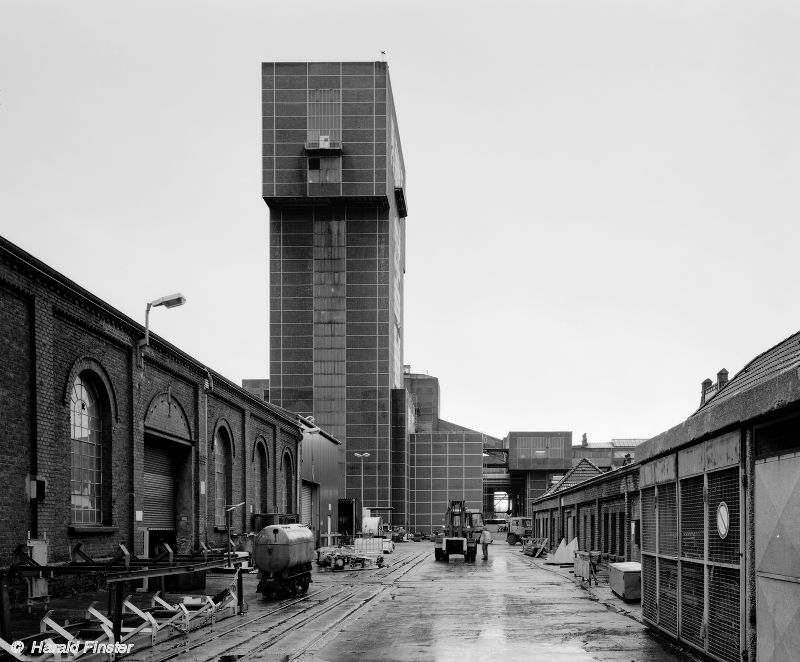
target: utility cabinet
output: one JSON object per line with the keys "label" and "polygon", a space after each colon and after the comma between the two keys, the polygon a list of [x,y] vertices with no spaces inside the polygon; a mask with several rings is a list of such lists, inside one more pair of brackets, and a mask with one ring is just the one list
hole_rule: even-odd
{"label": "utility cabinet", "polygon": [[626,562],[622,563],[615,563],[609,564],[609,585],[612,591],[624,600],[632,601],[641,599],[641,564],[636,562]]}

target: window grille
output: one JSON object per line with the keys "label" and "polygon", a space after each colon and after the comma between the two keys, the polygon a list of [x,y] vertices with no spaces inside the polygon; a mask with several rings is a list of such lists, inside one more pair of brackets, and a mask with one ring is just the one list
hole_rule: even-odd
{"label": "window grille", "polygon": [[705,643],[704,620],[705,591],[704,586],[704,568],[703,564],[681,562],[681,613],[680,634],[681,638],[703,648]]}
{"label": "window grille", "polygon": [[[708,474],[708,525],[709,547],[709,561],[735,564],[739,563],[740,542],[739,535],[739,467],[728,469]],[[719,506],[722,502],[726,503],[729,520],[729,529],[725,538],[721,538],[718,530],[717,519],[717,514]]]}
{"label": "window grille", "polygon": [[341,89],[313,89],[308,91],[307,148],[340,148],[342,137]]}
{"label": "window grille", "polygon": [[703,495],[704,477],[702,475],[682,480],[680,484],[681,488],[681,556],[700,559],[704,558],[704,506]]}
{"label": "window grille", "polygon": [[642,613],[643,617],[653,623],[657,623],[657,605],[656,582],[656,561],[655,557],[644,555],[642,558]]}
{"label": "window grille", "polygon": [[71,433],[71,499],[72,521],[77,524],[102,524],[102,423],[99,401],[95,392],[89,384],[78,376],[73,384],[70,413]]}
{"label": "window grille", "polygon": [[709,613],[708,636],[708,652],[727,662],[735,662],[741,659],[740,654],[740,593],[739,570],[735,569],[718,567],[711,565],[708,570],[709,574]]}
{"label": "window grille", "polygon": [[658,491],[658,520],[659,524],[658,543],[658,547],[659,553],[671,556],[677,556],[677,516],[676,487],[675,483],[667,483],[659,486]]}
{"label": "window grille", "polygon": [[660,558],[658,562],[659,588],[658,613],[658,625],[665,630],[677,636],[677,562]]}
{"label": "window grille", "polygon": [[656,514],[655,487],[641,489],[641,519],[642,525],[641,538],[643,551],[652,552],[656,552]]}
{"label": "window grille", "polygon": [[216,526],[225,526],[226,522],[226,516],[225,507],[232,501],[231,496],[231,475],[232,471],[230,451],[226,434],[220,428],[215,435],[215,522]]}

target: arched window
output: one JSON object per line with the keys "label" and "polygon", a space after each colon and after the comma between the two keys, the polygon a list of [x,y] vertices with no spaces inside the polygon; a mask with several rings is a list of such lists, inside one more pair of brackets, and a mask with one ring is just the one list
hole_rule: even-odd
{"label": "arched window", "polygon": [[219,428],[215,435],[215,525],[220,526],[226,525],[226,515],[225,510],[226,504],[232,504],[232,464],[230,440],[227,431],[223,428]]}
{"label": "arched window", "polygon": [[263,443],[257,443],[255,449],[253,465],[253,504],[256,512],[263,513],[268,513],[268,461],[265,449]]}
{"label": "arched window", "polygon": [[71,453],[71,500],[72,522],[76,524],[103,524],[103,518],[103,420],[100,401],[94,387],[80,374],[74,381],[71,397],[70,417]]}
{"label": "arched window", "polygon": [[284,496],[284,512],[288,514],[292,513],[294,509],[293,488],[294,484],[294,479],[291,456],[288,452],[284,454],[283,467],[285,483]]}

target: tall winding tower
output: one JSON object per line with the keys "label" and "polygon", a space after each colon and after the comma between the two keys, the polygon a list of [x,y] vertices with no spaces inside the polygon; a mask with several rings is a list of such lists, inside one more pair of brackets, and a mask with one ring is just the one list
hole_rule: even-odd
{"label": "tall winding tower", "polygon": [[[316,423],[343,442],[340,452],[340,494],[359,499],[363,488],[365,506],[382,508],[394,523],[406,521],[408,496],[407,458],[408,436],[404,423],[408,407],[403,383],[403,288],[406,204],[404,164],[387,65],[383,62],[264,63],[262,67],[263,165],[263,197],[270,209],[270,399],[274,404],[315,418]],[[354,454],[370,453],[365,459]]]}

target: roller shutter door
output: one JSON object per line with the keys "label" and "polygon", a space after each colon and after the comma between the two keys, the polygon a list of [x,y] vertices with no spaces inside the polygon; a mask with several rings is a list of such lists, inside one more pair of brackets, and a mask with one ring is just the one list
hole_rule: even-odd
{"label": "roller shutter door", "polygon": [[150,529],[163,529],[174,530],[176,517],[175,506],[175,485],[172,455],[165,449],[146,444],[144,462],[144,512],[143,520],[144,526]]}
{"label": "roller shutter door", "polygon": [[300,523],[312,527],[312,486],[303,482],[301,489],[301,514]]}

